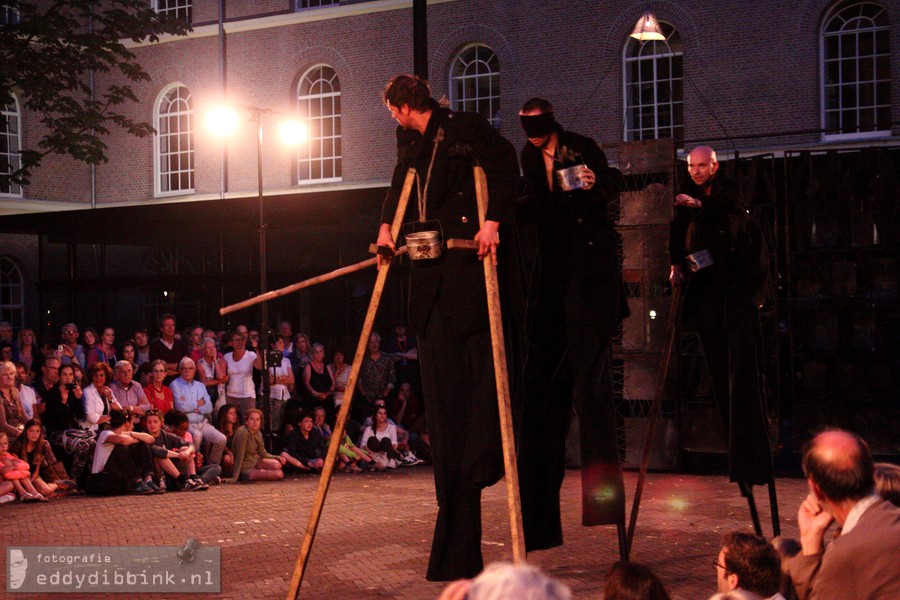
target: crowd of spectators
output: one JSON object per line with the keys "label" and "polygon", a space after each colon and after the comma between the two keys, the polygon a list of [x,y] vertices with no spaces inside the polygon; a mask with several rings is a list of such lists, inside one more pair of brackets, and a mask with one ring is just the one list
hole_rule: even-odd
{"label": "crowd of spectators", "polygon": [[[270,340],[267,370],[262,371],[264,349],[258,332],[239,324],[231,333],[194,326],[178,332],[174,315],[164,314],[159,317],[157,338],[141,327],[120,343],[113,327],[80,329],[74,322],[62,326],[58,338],[37,341],[33,329],[23,329],[16,334],[7,322],[0,325],[0,504],[17,499],[28,502],[83,493],[102,495],[161,493],[174,490],[202,491],[217,483],[282,479],[285,474],[320,473],[336,417],[346,395],[351,367],[339,347],[332,350],[333,362],[326,362],[326,347],[302,334],[293,335],[290,322],[282,322]],[[413,448],[430,457],[423,406],[413,386],[417,386],[415,340],[398,321],[393,344],[403,349],[393,356],[380,351],[380,336],[374,334],[367,362],[359,378],[353,417],[347,422],[336,469],[352,473],[420,464]],[[397,381],[393,364],[400,361],[409,380]]]}

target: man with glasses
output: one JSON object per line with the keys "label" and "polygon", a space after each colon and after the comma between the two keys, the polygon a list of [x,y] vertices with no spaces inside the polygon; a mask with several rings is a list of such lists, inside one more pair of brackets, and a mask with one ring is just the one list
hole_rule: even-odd
{"label": "man with glasses", "polygon": [[227,441],[225,435],[218,431],[209,421],[213,406],[205,385],[195,379],[196,371],[196,364],[190,357],[184,357],[179,364],[179,371],[180,375],[171,385],[176,409],[186,414],[189,422],[189,429],[198,452],[202,450],[204,438],[211,446],[208,458],[210,463],[220,465]]}
{"label": "man with glasses", "polygon": [[133,368],[130,362],[121,360],[116,363],[114,371],[115,380],[110,387],[114,396],[123,409],[131,411],[134,415],[134,425],[139,426],[146,411],[152,408],[143,388],[133,381]]}
{"label": "man with glasses", "polygon": [[717,591],[723,594],[737,589],[748,591],[768,600],[785,600],[779,592],[782,576],[780,559],[774,547],[763,538],[750,533],[737,531],[726,534],[722,541],[723,546],[715,562],[717,574]]}
{"label": "man with glasses", "polygon": [[38,415],[42,414],[43,410],[42,405],[46,400],[47,395],[51,389],[57,386],[59,379],[59,368],[61,365],[61,359],[55,356],[51,356],[45,359],[44,363],[41,368],[42,377],[33,386],[37,395],[41,400],[38,410]]}

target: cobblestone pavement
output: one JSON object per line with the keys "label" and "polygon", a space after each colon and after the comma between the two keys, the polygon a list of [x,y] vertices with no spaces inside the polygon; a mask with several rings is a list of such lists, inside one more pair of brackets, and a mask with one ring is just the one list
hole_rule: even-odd
{"label": "cobblestone pavement", "polygon": [[[211,597],[230,599],[285,598],[317,486],[316,478],[301,475],[280,482],[226,485],[203,492],[115,498],[70,498],[43,504],[7,504],[0,507],[0,531],[5,545],[182,545],[189,536],[222,548],[222,593]],[[302,598],[345,599],[389,598],[435,599],[444,585],[423,580],[436,510],[431,468],[415,467],[394,472],[336,476],[332,482],[302,588]],[[747,503],[725,477],[650,473],[644,492],[631,559],[647,564],[658,573],[674,599],[707,599],[715,589],[715,560],[721,535],[733,529],[751,529]],[[532,554],[528,560],[571,587],[575,598],[602,598],[603,572],[618,559],[616,527],[580,527],[580,472],[568,470],[562,492],[565,546]],[[486,562],[511,558],[504,482],[485,491],[483,553]],[[804,479],[778,479],[777,484],[783,534],[796,537],[796,511],[805,493]],[[771,538],[771,519],[764,487],[755,490],[765,534]],[[37,595],[6,594],[6,552],[2,553],[0,597],[33,598]],[[629,509],[638,474],[626,473]],[[147,593],[136,597],[158,599],[163,595]],[[124,595],[106,595],[119,600]]]}

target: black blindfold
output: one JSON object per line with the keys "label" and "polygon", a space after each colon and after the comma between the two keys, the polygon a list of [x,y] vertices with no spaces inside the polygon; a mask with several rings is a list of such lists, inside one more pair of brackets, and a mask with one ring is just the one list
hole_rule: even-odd
{"label": "black blindfold", "polygon": [[520,121],[527,137],[530,138],[538,138],[543,137],[553,132],[556,127],[554,113],[549,112],[538,115],[528,116],[520,115]]}

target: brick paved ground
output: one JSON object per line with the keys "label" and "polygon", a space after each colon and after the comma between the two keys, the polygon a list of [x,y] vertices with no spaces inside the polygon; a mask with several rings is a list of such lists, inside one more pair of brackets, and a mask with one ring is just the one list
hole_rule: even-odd
{"label": "brick paved ground", "polygon": [[[0,531],[5,545],[182,545],[188,536],[222,547],[222,593],[216,597],[231,599],[284,598],[316,489],[315,478],[301,477],[278,482],[223,486],[206,492],[104,499],[72,498],[39,505],[6,504],[0,507]],[[424,580],[435,509],[431,468],[417,467],[390,473],[337,476],[333,481],[303,585],[304,598],[351,599],[384,598],[435,599],[443,586]],[[650,565],[661,577],[674,599],[706,599],[713,590],[719,538],[723,532],[751,526],[746,503],[724,477],[651,473],[643,498],[632,559]],[[601,598],[604,572],[618,557],[615,527],[580,527],[580,474],[569,470],[563,488],[564,547],[531,554],[530,561],[571,586],[575,598]],[[505,513],[505,487],[502,482],[485,492],[483,551],[486,562],[510,558],[508,518]],[[806,490],[803,479],[778,479],[782,533],[796,537],[796,510]],[[758,504],[767,537],[772,535],[766,495],[757,487]],[[630,500],[638,475],[629,472],[625,478]],[[0,554],[3,597],[6,584],[6,553]],[[155,599],[161,595],[146,594],[140,597]]]}

